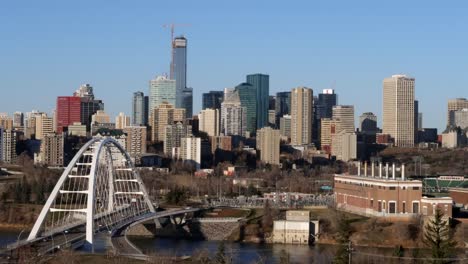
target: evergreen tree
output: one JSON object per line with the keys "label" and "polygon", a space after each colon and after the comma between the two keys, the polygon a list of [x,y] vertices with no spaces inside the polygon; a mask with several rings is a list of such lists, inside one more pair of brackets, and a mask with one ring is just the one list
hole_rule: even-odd
{"label": "evergreen tree", "polygon": [[449,257],[453,249],[456,245],[456,241],[453,240],[453,238],[448,221],[444,219],[444,215],[442,211],[437,207],[434,217],[430,219],[426,225],[425,229],[424,238],[424,242],[427,246],[431,248],[432,253],[432,257],[435,259],[432,263],[446,263],[441,259]]}

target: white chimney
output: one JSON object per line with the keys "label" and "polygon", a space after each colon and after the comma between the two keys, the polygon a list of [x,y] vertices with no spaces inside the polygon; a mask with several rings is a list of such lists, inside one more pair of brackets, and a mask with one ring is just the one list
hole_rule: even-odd
{"label": "white chimney", "polygon": [[373,178],[375,175],[374,166],[374,162],[372,162],[371,164],[372,168],[371,166],[371,172]]}
{"label": "white chimney", "polygon": [[367,160],[364,164],[364,176],[367,177]]}
{"label": "white chimney", "polygon": [[396,167],[395,163],[392,163],[392,179],[395,180],[396,168]]}
{"label": "white chimney", "polygon": [[361,162],[358,163],[358,168],[357,175],[360,176],[361,176]]}
{"label": "white chimney", "polygon": [[387,161],[386,166],[386,179],[390,178],[389,177],[389,164]]}
{"label": "white chimney", "polygon": [[379,178],[382,178],[382,162],[379,162]]}
{"label": "white chimney", "polygon": [[401,169],[401,171],[402,181],[406,180],[405,179],[405,164],[402,164]]}

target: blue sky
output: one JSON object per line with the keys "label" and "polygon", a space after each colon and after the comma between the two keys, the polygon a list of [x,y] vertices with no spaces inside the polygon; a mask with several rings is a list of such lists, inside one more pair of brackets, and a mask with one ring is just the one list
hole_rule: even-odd
{"label": "blue sky", "polygon": [[169,71],[170,51],[169,31],[161,26],[168,23],[188,23],[192,26],[177,28],[177,33],[183,33],[189,39],[188,62],[188,85],[194,88],[194,114],[201,109],[201,93],[234,86],[243,81],[246,74],[259,72],[270,74],[270,94],[300,86],[312,87],[315,94],[333,85],[339,95],[339,104],[355,104],[356,118],[363,112],[372,111],[378,115],[380,124],[382,103],[382,79],[391,75],[404,73],[416,78],[416,96],[420,103],[420,110],[424,115],[424,127],[444,128],[446,121],[446,105],[449,98],[468,97],[468,1],[257,1],[251,0],[217,1],[159,1],[131,0],[29,1],[0,1],[0,112],[28,111],[34,109],[50,112],[54,108],[56,95],[70,95],[84,82],[94,86],[96,96],[105,102],[107,112],[114,115],[121,111],[130,114],[132,92],[139,90],[147,92],[149,80],[156,75]]}

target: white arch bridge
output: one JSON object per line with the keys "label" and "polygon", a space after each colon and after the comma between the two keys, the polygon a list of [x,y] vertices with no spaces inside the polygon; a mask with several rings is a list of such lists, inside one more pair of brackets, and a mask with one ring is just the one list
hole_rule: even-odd
{"label": "white arch bridge", "polygon": [[89,244],[93,245],[95,233],[106,230],[111,233],[133,223],[173,214],[173,215],[193,212],[199,209],[172,211],[174,212],[167,214],[156,213],[154,206],[150,200],[144,185],[129,155],[117,141],[108,137],[94,138],[85,144],[78,152],[69,164],[61,176],[49,197],[33,227],[25,244],[39,241],[43,238],[67,232],[73,229],[81,229],[82,236]]}

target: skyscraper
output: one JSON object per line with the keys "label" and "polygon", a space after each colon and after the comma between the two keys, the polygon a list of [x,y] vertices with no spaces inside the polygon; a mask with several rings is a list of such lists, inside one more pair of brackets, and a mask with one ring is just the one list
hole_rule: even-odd
{"label": "skyscraper", "polygon": [[141,155],[141,154],[146,153],[146,146],[147,130],[145,126],[128,126],[123,129],[123,133],[127,134],[125,148],[128,153],[133,157],[135,157]]}
{"label": "skyscraper", "polygon": [[313,93],[312,89],[304,87],[301,87],[292,89],[291,96],[291,145],[306,145],[312,142],[313,111]]}
{"label": "skyscraper", "polygon": [[196,170],[199,170],[201,166],[201,138],[193,137],[186,137],[181,139],[181,153],[180,158],[186,162],[190,163],[194,166]]}
{"label": "skyscraper", "polygon": [[221,108],[221,104],[223,100],[223,95],[224,95],[223,91],[211,91],[208,93],[203,93],[202,98],[202,110],[209,109],[219,109]]}
{"label": "skyscraper", "polygon": [[35,163],[39,163],[54,167],[60,167],[64,166],[64,138],[63,134],[55,134],[45,134],[41,140],[40,153],[35,158]]}
{"label": "skyscraper", "polygon": [[332,118],[332,110],[333,106],[337,105],[337,95],[335,94],[333,89],[324,89],[318,96],[317,106],[316,107],[317,111],[316,115],[316,119],[319,120],[323,118]]}
{"label": "skyscraper", "polygon": [[355,131],[354,110],[354,106],[350,105],[337,105],[332,108],[332,116],[333,120],[337,121],[341,124],[339,124],[339,130],[335,132],[337,133],[344,130],[347,133],[354,133]]}
{"label": "skyscraper", "polygon": [[183,97],[183,99],[182,104],[180,108],[185,108],[186,110],[186,117],[188,118],[192,118],[193,116],[193,88],[185,88],[182,93]]}
{"label": "skyscraper", "polygon": [[137,126],[141,126],[146,125],[145,116],[145,97],[143,92],[138,91],[133,94],[132,103],[132,124]]}
{"label": "skyscraper", "polygon": [[173,148],[180,148],[181,146],[181,139],[185,137],[191,136],[193,134],[191,133],[192,129],[191,126],[183,124],[182,122],[178,122],[175,124],[170,124],[165,126],[165,132],[164,136],[163,145],[164,153],[167,155],[172,156],[173,152]]}
{"label": "skyscraper", "polygon": [[43,113],[41,114],[36,116],[35,119],[36,119],[35,124],[35,136],[37,140],[41,140],[45,138],[46,135],[52,134],[54,130],[53,127],[53,118],[47,116],[47,114]]}
{"label": "skyscraper", "polygon": [[281,117],[285,115],[290,115],[291,103],[291,92],[278,92],[276,95],[275,108],[277,120]]}
{"label": "skyscraper", "polygon": [[406,147],[410,147],[414,146],[414,131],[415,133],[414,124],[415,124],[414,120],[415,116],[414,111],[414,103],[415,79],[404,75],[394,75],[391,77],[385,78],[383,82],[383,134],[389,134],[394,140],[395,146]]}
{"label": "skyscraper", "polygon": [[171,66],[171,72],[170,79],[175,80],[176,82],[176,100],[174,104],[176,108],[182,108],[186,109],[186,113],[188,117],[192,117],[192,88],[188,89],[186,80],[187,76],[187,39],[182,36],[178,36],[173,41],[173,60]]}
{"label": "skyscraper", "polygon": [[454,113],[456,111],[461,110],[465,108],[468,108],[468,100],[465,98],[455,98],[457,99],[452,99],[448,100],[447,113],[447,125],[448,127],[452,127],[455,126]]}
{"label": "skyscraper", "polygon": [[125,115],[125,114],[121,112],[115,119],[115,125],[116,129],[123,129],[128,126],[130,126],[130,117]]}
{"label": "skyscraper", "polygon": [[151,122],[152,131],[151,140],[154,141],[163,141],[165,133],[165,126],[178,122],[184,122],[186,114],[185,113],[185,109],[181,108],[176,108],[172,105],[167,103],[162,103],[152,111],[152,115]]}
{"label": "skyscraper", "polygon": [[104,104],[101,100],[95,99],[93,91],[93,87],[89,84],[84,84],[79,87],[79,89],[75,91],[74,96],[81,99],[80,122],[84,125],[86,125],[88,131],[90,130],[91,120],[92,115],[96,113],[99,110],[104,110]]}
{"label": "skyscraper", "polygon": [[256,91],[254,87],[249,83],[242,83],[235,87],[235,91],[238,95],[242,106],[246,108],[246,130],[251,134],[255,134],[257,126],[256,118],[257,110]]}
{"label": "skyscraper", "polygon": [[246,107],[242,107],[239,95],[236,91],[227,88],[225,89],[224,100],[221,106],[221,121],[220,132],[225,136],[245,136],[247,119]]}
{"label": "skyscraper", "polygon": [[176,105],[176,81],[168,78],[164,76],[157,76],[156,78],[150,81],[149,86],[150,84],[149,93],[149,110],[151,114],[155,108],[156,108],[160,105],[165,102],[174,106]]}
{"label": "skyscraper", "polygon": [[280,164],[280,131],[269,127],[265,127],[258,130],[256,139],[257,143],[257,148],[260,152],[260,160],[265,163],[269,164],[278,165]]}
{"label": "skyscraper", "polygon": [[57,99],[56,111],[57,121],[57,125],[56,132],[60,134],[70,125],[77,122],[81,122],[81,106],[82,106],[80,97],[68,96],[58,96]]}
{"label": "skyscraper", "polygon": [[373,134],[377,133],[377,116],[371,112],[365,112],[359,117],[359,121],[360,127],[361,132],[366,133],[373,133]]}
{"label": "skyscraper", "polygon": [[[256,74],[247,75],[246,81],[251,84],[256,91],[256,128],[259,129],[268,125],[268,120],[269,98],[269,75],[256,73]],[[250,131],[254,133],[256,131]]]}
{"label": "skyscraper", "polygon": [[13,127],[16,128],[23,127],[24,125],[24,121],[23,123],[24,117],[24,116],[22,112],[18,112],[18,111],[14,113],[13,120]]}
{"label": "skyscraper", "polygon": [[203,109],[198,116],[199,120],[199,131],[202,131],[208,134],[208,136],[217,136],[219,135],[220,125],[220,109]]}

